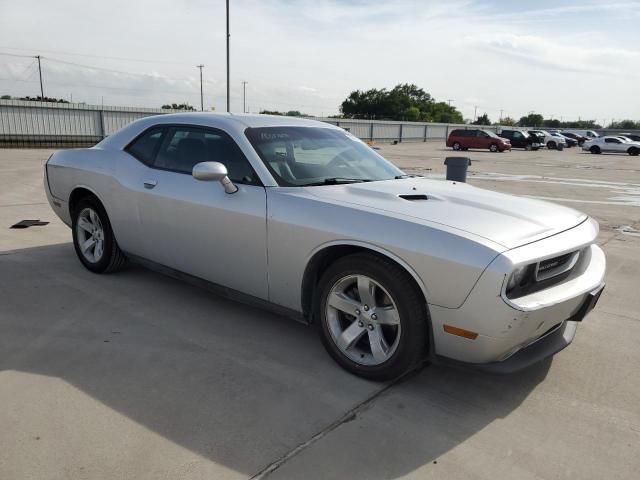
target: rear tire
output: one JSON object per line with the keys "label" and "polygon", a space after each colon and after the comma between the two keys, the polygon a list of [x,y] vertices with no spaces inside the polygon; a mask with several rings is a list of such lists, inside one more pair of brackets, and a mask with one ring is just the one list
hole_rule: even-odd
{"label": "rear tire", "polygon": [[372,380],[381,381],[395,378],[418,366],[424,361],[427,348],[428,314],[424,297],[407,272],[391,261],[384,258],[364,253],[358,253],[341,258],[328,267],[319,282],[319,299],[316,303],[316,317],[323,345],[332,358],[342,367],[353,374]]}
{"label": "rear tire", "polygon": [[593,154],[599,154],[601,153],[601,149],[597,146],[593,146],[588,150]]}
{"label": "rear tire", "polygon": [[75,251],[82,264],[89,270],[95,273],[107,273],[116,271],[123,267],[126,262],[126,258],[117,243],[107,215],[104,208],[97,198],[89,196],[80,200],[72,213],[72,232]]}
{"label": "rear tire", "polygon": [[555,142],[551,141],[550,141],[548,142],[547,143],[547,148],[550,149],[555,149],[557,148],[557,144]]}
{"label": "rear tire", "polygon": [[638,156],[640,152],[639,148],[633,147],[628,150],[629,155],[634,156]]}
{"label": "rear tire", "polygon": [[452,146],[453,150],[458,151],[460,151],[462,148],[460,143],[458,142],[454,142]]}

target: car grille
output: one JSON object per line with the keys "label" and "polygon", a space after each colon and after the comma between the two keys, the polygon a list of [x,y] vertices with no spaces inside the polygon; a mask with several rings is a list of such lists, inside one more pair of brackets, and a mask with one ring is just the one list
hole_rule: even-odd
{"label": "car grille", "polygon": [[580,251],[576,251],[539,262],[536,266],[535,275],[535,280],[539,282],[558,276],[571,270],[578,260]]}

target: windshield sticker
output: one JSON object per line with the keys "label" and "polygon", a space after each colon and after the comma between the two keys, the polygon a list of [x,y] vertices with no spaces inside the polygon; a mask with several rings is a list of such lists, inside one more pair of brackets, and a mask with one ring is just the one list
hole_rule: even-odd
{"label": "windshield sticker", "polygon": [[286,139],[290,138],[288,134],[284,133],[272,133],[262,132],[260,135],[261,140],[271,140]]}

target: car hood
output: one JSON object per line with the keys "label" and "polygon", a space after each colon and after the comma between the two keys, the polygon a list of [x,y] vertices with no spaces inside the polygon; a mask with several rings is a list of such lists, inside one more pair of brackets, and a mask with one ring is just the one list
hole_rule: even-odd
{"label": "car hood", "polygon": [[482,237],[509,249],[539,240],[571,228],[583,222],[588,216],[575,210],[548,202],[504,194],[474,187],[465,183],[419,178],[382,181],[354,184],[311,187],[304,189],[311,195],[343,205],[347,204],[376,210],[384,214],[414,219],[442,225]]}

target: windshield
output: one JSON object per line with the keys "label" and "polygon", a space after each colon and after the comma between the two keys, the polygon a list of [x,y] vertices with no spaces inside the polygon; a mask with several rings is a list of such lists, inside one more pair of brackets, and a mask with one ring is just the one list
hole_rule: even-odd
{"label": "windshield", "polygon": [[481,131],[487,134],[491,137],[496,138],[502,138],[497,135],[497,134],[492,131],[483,130]]}
{"label": "windshield", "polygon": [[248,128],[245,133],[254,148],[280,186],[306,186],[394,179],[404,175],[402,171],[389,162],[356,137],[347,132],[333,128],[311,127],[263,127],[259,128]]}

